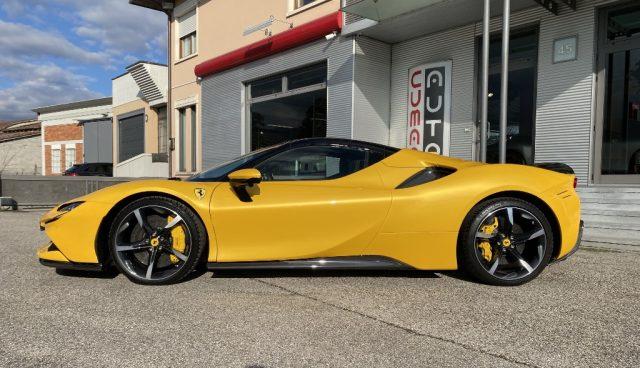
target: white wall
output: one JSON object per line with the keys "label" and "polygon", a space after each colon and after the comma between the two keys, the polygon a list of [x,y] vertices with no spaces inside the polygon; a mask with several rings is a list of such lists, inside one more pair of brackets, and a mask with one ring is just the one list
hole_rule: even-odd
{"label": "white wall", "polygon": [[354,69],[353,135],[354,139],[368,141],[383,144],[389,144],[390,92],[391,54],[391,45],[366,37],[357,37],[355,46]]}
{"label": "white wall", "polygon": [[112,90],[113,106],[118,106],[141,99],[143,97],[138,86],[133,78],[130,73],[127,73],[113,80],[112,81]]}
{"label": "white wall", "polygon": [[41,146],[41,136],[21,139],[0,143],[0,173],[7,175],[39,175],[42,173]]}
{"label": "white wall", "polygon": [[113,172],[113,177],[147,177],[154,178],[167,177],[168,171],[168,163],[164,162],[153,162],[151,153],[144,153],[136,156],[128,160],[122,162],[115,165]]}
{"label": "white wall", "polygon": [[100,118],[106,115],[111,117],[111,105],[101,105],[101,106],[85,108],[73,109],[63,111],[48,113],[43,113],[38,116],[38,120],[44,125],[68,124],[80,120],[87,120]]}

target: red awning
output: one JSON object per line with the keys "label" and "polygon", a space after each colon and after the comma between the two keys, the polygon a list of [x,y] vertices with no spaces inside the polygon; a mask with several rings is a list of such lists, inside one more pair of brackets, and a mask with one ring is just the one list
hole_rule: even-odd
{"label": "red awning", "polygon": [[206,61],[196,66],[195,71],[196,76],[200,77],[204,77],[248,63],[319,39],[335,31],[339,32],[342,27],[342,12],[339,11],[288,30],[266,39],[257,42]]}

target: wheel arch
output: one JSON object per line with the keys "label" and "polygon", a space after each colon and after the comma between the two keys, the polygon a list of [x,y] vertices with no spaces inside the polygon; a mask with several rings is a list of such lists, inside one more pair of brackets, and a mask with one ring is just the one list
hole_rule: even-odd
{"label": "wheel arch", "polygon": [[109,251],[107,238],[112,223],[119,211],[130,203],[136,200],[147,197],[163,197],[178,201],[186,206],[195,213],[203,224],[206,241],[204,252],[206,255],[209,250],[209,231],[205,223],[196,210],[190,203],[179,197],[165,192],[157,191],[146,191],[131,194],[123,198],[114,205],[104,217],[101,222],[96,235],[95,244],[95,250],[98,261],[104,267],[110,267],[112,262]]}
{"label": "wheel arch", "polygon": [[[530,202],[541,210],[549,220],[554,236],[552,259],[556,259],[559,255],[562,243],[562,234],[560,225],[557,216],[550,206],[543,200],[537,196],[527,192],[513,190],[508,191],[502,191],[486,196],[476,203],[469,211],[467,215],[478,205],[488,200],[499,198],[515,198]],[[463,236],[462,231],[459,231],[458,240],[458,245],[460,245]],[[465,215],[465,218],[461,224],[460,228],[461,230],[467,218]]]}

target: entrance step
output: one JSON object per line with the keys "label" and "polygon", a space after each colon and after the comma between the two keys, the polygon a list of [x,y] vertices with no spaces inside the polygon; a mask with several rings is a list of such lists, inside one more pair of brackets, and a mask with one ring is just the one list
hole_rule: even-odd
{"label": "entrance step", "polygon": [[608,193],[614,192],[623,193],[640,193],[640,186],[629,187],[627,186],[615,186],[611,185],[609,186],[600,186],[578,187],[577,190],[580,193],[592,193],[594,192],[599,193],[603,192]]}
{"label": "entrance step", "polygon": [[640,216],[640,210],[639,206],[631,201],[622,204],[618,203],[608,203],[586,202],[582,201],[582,213],[590,213],[592,212],[597,213],[605,211],[614,211],[613,215],[626,216]]}
{"label": "entrance step", "polygon": [[589,242],[607,243],[640,246],[640,231],[632,230],[606,229],[585,227],[583,235],[583,240]]}
{"label": "entrance step", "polygon": [[[623,228],[627,228],[632,229],[634,225],[640,224],[640,216],[610,216],[599,214],[590,214],[583,211],[582,215],[582,219],[585,223],[585,227],[590,227],[594,224],[607,224],[624,226]],[[625,227],[628,225],[630,227]]]}
{"label": "entrance step", "polygon": [[582,202],[582,215],[585,225],[583,240],[587,242],[598,242],[612,244],[620,244],[632,246],[640,246],[640,187],[616,186],[602,186],[582,187],[577,190]]}

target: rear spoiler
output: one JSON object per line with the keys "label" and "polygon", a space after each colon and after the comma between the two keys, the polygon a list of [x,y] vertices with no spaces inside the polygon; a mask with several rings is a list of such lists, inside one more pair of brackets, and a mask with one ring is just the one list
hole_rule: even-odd
{"label": "rear spoiler", "polygon": [[532,166],[557,172],[565,174],[571,174],[571,175],[575,174],[574,170],[568,165],[563,163],[540,163],[532,165]]}

